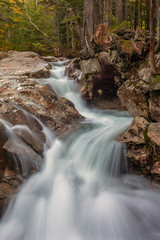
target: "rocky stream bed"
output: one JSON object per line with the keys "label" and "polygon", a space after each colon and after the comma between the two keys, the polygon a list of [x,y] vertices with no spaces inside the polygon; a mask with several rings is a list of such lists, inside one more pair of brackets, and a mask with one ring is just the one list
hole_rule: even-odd
{"label": "rocky stream bed", "polygon": [[[54,60],[54,58],[43,60],[38,54],[31,52],[10,52],[6,53],[1,53],[0,70],[1,68],[0,85],[0,165],[0,213],[1,215],[10,197],[19,188],[21,183],[32,174],[40,169],[43,162],[43,158],[44,146],[46,142],[45,136],[43,132],[43,124],[44,124],[57,135],[62,134],[72,128],[72,125],[82,118],[80,114],[75,109],[73,104],[69,100],[60,97],[52,91],[50,87],[45,85],[42,79],[50,76],[51,64],[46,61]],[[24,170],[21,159],[24,159],[29,162],[29,168]],[[10,129],[8,134],[8,128]]]}
{"label": "rocky stream bed", "polygon": [[[54,134],[61,136],[72,129],[73,125],[78,123],[82,118],[70,101],[57,95],[42,79],[50,77],[51,61],[58,61],[52,57],[42,57],[35,53],[31,52],[1,52],[0,57],[0,117],[0,215],[2,215],[9,199],[20,187],[22,182],[35,172],[39,171],[43,162],[43,153],[47,143],[43,131],[44,125],[54,132]],[[78,82],[81,87],[80,91],[83,97],[91,108],[126,110],[134,117],[131,125],[122,135],[117,137],[117,141],[119,141],[127,143],[127,153],[129,172],[148,177],[156,181],[160,181],[160,142],[159,138],[160,132],[160,80],[159,76],[153,76],[150,71],[148,61],[148,57],[146,45],[142,46],[143,50],[143,56],[139,54],[135,53],[134,49],[128,51],[123,41],[120,50],[113,46],[110,51],[99,51],[94,57],[87,59],[78,58],[70,60],[66,62],[66,75]],[[24,170],[21,164],[22,158],[29,162],[28,169]],[[156,54],[156,61],[157,67],[160,67],[160,54]],[[7,128],[12,132],[9,135]]]}

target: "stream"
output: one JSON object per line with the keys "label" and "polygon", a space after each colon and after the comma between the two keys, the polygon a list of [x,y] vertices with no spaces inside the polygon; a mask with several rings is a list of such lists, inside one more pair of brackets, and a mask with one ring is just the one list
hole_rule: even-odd
{"label": "stream", "polygon": [[89,109],[78,92],[78,86],[75,81],[70,80],[64,75],[65,67],[61,61],[53,65],[50,78],[43,80],[59,95],[68,99],[73,102],[78,112],[85,117],[78,128],[65,139],[60,140],[51,134],[48,130],[44,129],[47,141],[51,146],[45,153],[45,161],[42,170],[34,175],[24,183],[22,189],[9,205],[3,218],[0,224],[0,240],[160,240],[160,194],[159,187],[155,190],[152,185],[146,180],[139,177],[127,174],[127,163],[125,155],[125,143],[120,143],[115,141],[116,136],[124,131],[130,124],[132,119],[128,113],[108,110],[104,111],[93,109]]}

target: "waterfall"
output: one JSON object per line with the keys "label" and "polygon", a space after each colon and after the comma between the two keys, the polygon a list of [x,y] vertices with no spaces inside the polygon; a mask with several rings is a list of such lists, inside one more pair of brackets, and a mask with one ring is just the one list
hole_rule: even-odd
{"label": "waterfall", "polygon": [[[128,175],[125,157],[125,145],[115,141],[115,137],[122,132],[130,125],[131,118],[126,112],[108,111],[104,111],[88,109],[85,103],[77,92],[79,87],[76,83],[65,76],[63,62],[58,62],[51,71],[51,78],[43,80],[52,87],[55,92],[61,96],[67,98],[74,103],[75,107],[85,118],[82,122],[79,128],[66,139],[62,140],[52,137],[52,145],[45,155],[46,160],[43,167],[42,171],[32,176],[23,186],[21,190],[8,207],[4,216],[0,224],[0,240],[109,240],[160,240],[160,191],[152,189],[152,185],[145,180],[139,177]],[[46,138],[50,133],[45,131]]]}

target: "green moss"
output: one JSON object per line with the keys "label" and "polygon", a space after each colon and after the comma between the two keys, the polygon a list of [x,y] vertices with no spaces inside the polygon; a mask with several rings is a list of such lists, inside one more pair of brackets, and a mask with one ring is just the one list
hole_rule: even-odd
{"label": "green moss", "polygon": [[156,75],[154,79],[153,78],[153,82],[158,83],[160,82],[160,75]]}
{"label": "green moss", "polygon": [[143,133],[144,139],[147,144],[149,140],[147,133],[148,133],[148,128],[145,128],[144,132]]}
{"label": "green moss", "polygon": [[130,55],[132,55],[134,51],[134,50],[133,46],[132,41],[128,40],[121,40],[123,39],[119,40],[120,45],[123,52],[128,53]]}

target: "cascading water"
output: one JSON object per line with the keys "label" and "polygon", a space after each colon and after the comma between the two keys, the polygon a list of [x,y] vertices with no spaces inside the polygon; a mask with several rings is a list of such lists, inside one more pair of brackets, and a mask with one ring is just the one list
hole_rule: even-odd
{"label": "cascading water", "polygon": [[69,80],[64,75],[64,67],[60,61],[57,66],[53,66],[52,77],[46,80],[52,87],[56,93],[69,99],[74,103],[77,109],[85,118],[81,127],[74,133],[65,140],[53,139],[53,145],[46,153],[46,160],[42,171],[36,174],[27,181],[14,201],[9,206],[0,224],[0,240],[89,240],[160,240],[160,195],[159,191],[153,191],[150,184],[140,178],[125,174],[126,170],[124,151],[124,145],[120,143],[115,142],[115,137],[129,126],[131,119],[126,113],[122,113],[111,111],[103,111],[89,110],[76,92],[77,86],[74,81]]}

